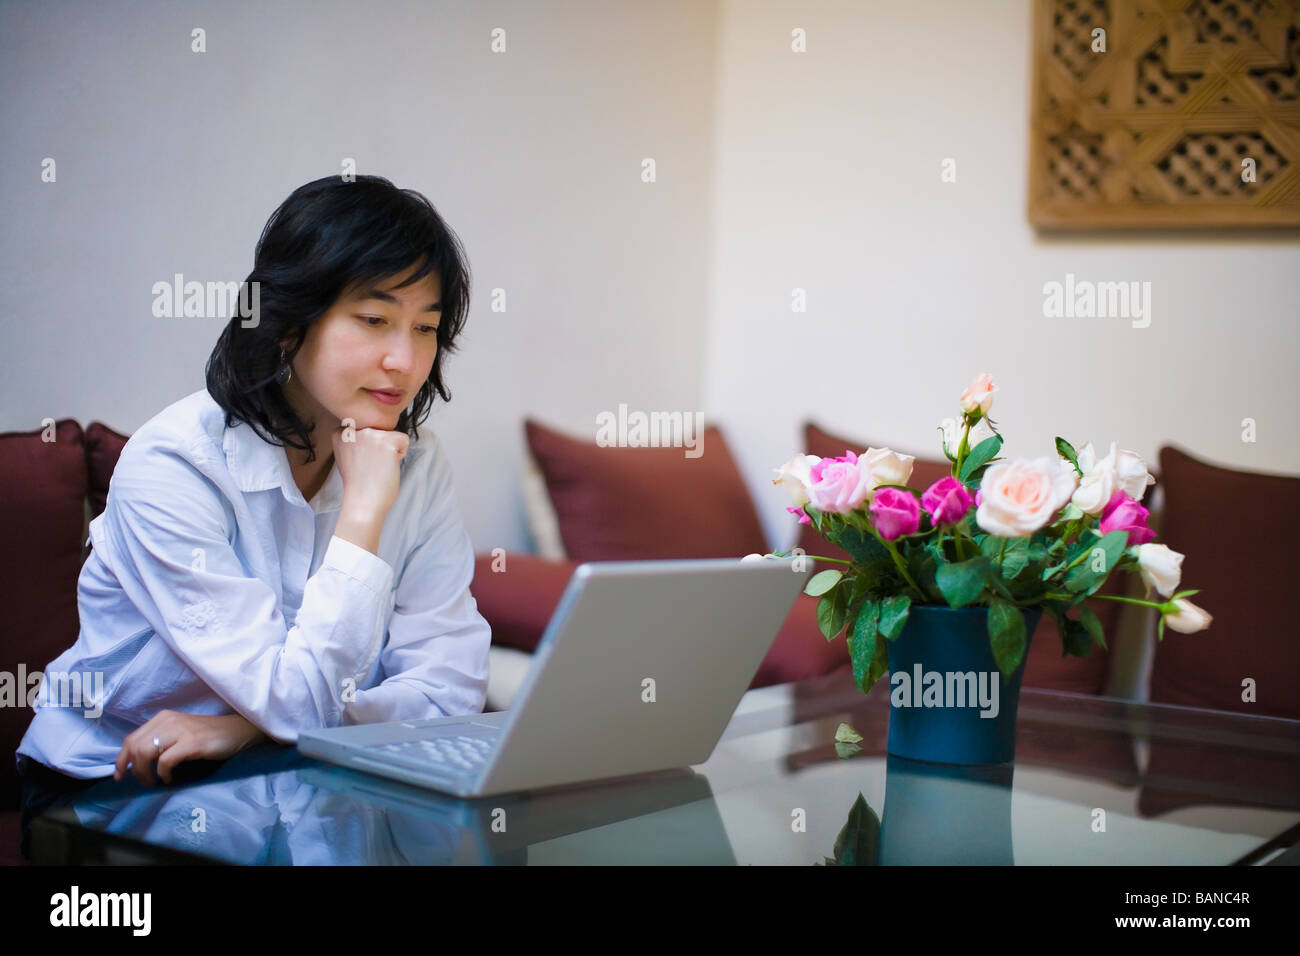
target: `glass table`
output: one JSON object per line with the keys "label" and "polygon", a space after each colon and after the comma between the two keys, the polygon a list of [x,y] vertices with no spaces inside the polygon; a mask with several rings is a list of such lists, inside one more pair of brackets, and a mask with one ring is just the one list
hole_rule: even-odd
{"label": "glass table", "polygon": [[[32,853],[36,863],[433,864],[750,864],[768,865],[985,864],[1215,865],[1290,862],[1300,847],[1300,721],[1024,688],[1021,694],[1015,764],[970,768],[923,764],[885,754],[889,709],[887,681],[863,696],[846,668],[813,680],[753,690],[744,697],[710,759],[697,767],[533,793],[463,800],[306,758],[293,748],[267,744],[249,750],[187,782],[147,789],[134,780],[107,780],[53,806],[33,824]],[[862,740],[851,744],[835,742],[840,723],[850,724]]]}

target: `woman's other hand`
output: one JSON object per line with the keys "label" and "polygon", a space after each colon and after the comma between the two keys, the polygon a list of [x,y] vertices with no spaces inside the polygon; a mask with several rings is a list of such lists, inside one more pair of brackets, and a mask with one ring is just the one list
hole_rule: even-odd
{"label": "woman's other hand", "polygon": [[126,737],[116,760],[115,779],[121,780],[129,769],[146,787],[155,783],[153,764],[157,762],[157,775],[165,783],[170,783],[173,768],[182,761],[198,759],[226,759],[257,743],[271,739],[239,714],[216,716],[200,715],[164,710]]}

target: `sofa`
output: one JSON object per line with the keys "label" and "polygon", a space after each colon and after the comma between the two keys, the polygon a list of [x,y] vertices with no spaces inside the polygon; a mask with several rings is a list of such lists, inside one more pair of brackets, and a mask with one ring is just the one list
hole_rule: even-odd
{"label": "sofa", "polygon": [[84,429],[76,420],[64,418],[32,431],[0,433],[0,562],[6,595],[7,622],[0,642],[0,672],[11,677],[3,691],[16,699],[0,699],[0,842],[0,864],[18,864],[20,782],[13,756],[33,714],[27,703],[36,686],[34,675],[75,642],[78,636],[77,579],[87,553],[87,525],[105,506],[112,470],[128,437],[96,421]]}

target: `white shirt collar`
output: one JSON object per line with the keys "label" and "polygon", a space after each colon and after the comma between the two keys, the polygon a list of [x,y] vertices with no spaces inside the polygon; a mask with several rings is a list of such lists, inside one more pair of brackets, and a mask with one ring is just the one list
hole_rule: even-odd
{"label": "white shirt collar", "polygon": [[[305,500],[293,477],[286,448],[268,443],[255,433],[249,425],[242,422],[224,429],[222,444],[229,470],[240,490],[248,492],[280,488],[286,499],[293,504]],[[310,504],[316,513],[340,509],[342,503],[343,485],[338,468],[332,464],[326,481]]]}

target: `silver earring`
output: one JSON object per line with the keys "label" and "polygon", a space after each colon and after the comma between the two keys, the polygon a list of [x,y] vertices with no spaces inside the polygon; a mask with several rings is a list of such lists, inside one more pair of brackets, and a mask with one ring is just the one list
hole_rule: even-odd
{"label": "silver earring", "polygon": [[275,376],[277,383],[281,386],[286,385],[290,380],[292,373],[291,367],[288,361],[286,352],[282,348],[281,355],[281,363],[277,371]]}

